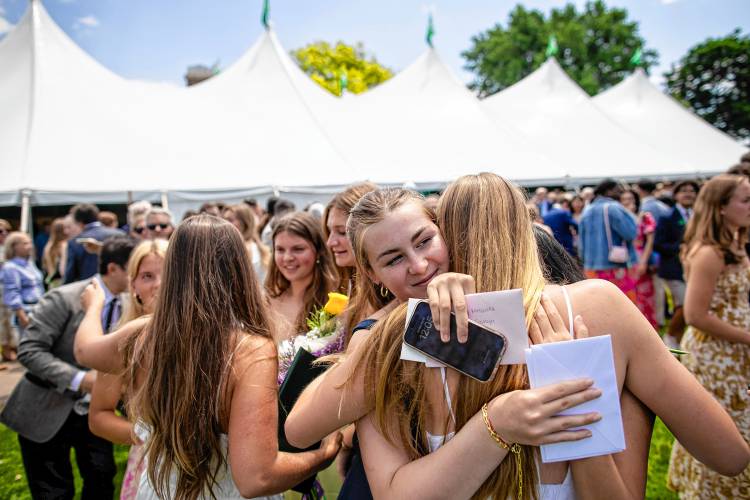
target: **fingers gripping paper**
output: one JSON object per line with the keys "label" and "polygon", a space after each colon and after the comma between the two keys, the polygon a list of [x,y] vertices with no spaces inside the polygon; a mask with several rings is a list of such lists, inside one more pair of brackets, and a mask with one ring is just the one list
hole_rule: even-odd
{"label": "fingers gripping paper", "polygon": [[586,426],[593,433],[591,437],[578,441],[541,445],[542,461],[545,463],[578,459],[620,452],[626,449],[620,405],[620,399],[615,370],[611,339],[609,335],[562,342],[534,345],[525,351],[531,388],[536,388],[568,380],[588,377],[594,380],[594,386],[602,391],[602,395],[598,398],[562,412],[561,416],[587,413],[595,411],[602,415],[602,420]]}
{"label": "fingers gripping paper", "polygon": [[[524,364],[524,352],[528,345],[528,336],[525,324],[522,289],[510,290],[469,294],[465,296],[469,318],[473,321],[503,333],[508,341],[507,349],[500,362],[501,365]],[[405,360],[423,362],[429,367],[440,367],[444,365],[424,355],[406,344],[402,344],[401,359]],[[407,325],[419,299],[409,299],[407,311]]]}

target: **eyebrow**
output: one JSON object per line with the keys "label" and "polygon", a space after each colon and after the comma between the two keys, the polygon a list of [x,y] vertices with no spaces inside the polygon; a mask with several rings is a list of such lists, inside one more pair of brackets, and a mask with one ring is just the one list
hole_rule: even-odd
{"label": "eyebrow", "polygon": [[[412,243],[419,239],[422,234],[427,228],[427,226],[422,226],[412,235],[411,240]],[[376,260],[379,260],[384,257],[390,254],[396,253],[400,250],[397,248],[392,248],[385,251],[378,255]]]}

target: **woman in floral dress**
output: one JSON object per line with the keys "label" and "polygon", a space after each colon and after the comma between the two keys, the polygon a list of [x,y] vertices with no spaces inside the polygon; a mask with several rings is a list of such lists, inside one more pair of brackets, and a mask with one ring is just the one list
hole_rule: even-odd
{"label": "woman in floral dress", "polygon": [[[689,326],[680,346],[691,354],[683,356],[682,362],[706,389],[711,392],[733,419],[745,440],[750,442],[750,418],[748,388],[750,381],[750,304],[747,299],[750,288],[750,264],[745,249],[750,218],[750,183],[744,176],[720,175],[710,180],[699,193],[693,216],[688,223],[681,255],[687,280],[685,316]],[[712,471],[685,451],[679,442],[674,443],[669,470],[669,486],[680,493],[681,498],[750,498],[750,467],[736,477],[726,477]]]}

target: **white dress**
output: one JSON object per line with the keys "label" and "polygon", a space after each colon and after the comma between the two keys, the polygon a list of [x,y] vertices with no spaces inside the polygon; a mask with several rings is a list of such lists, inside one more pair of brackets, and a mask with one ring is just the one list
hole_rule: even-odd
{"label": "white dress", "polygon": [[[215,488],[213,490],[214,497],[218,500],[227,500],[244,499],[237,488],[232,478],[227,455],[227,448],[228,438],[226,434],[221,434],[222,451],[226,458],[226,466],[219,471]],[[137,500],[160,500],[156,494],[149,480],[148,475],[145,471],[140,477],[137,495]],[[149,436],[149,432],[147,428],[139,422],[135,426],[135,434],[145,443]],[[283,500],[283,494],[271,495],[273,496],[260,497],[255,500]],[[170,477],[170,490],[173,492],[176,484],[176,475],[173,473]],[[202,500],[212,499],[211,495],[205,494],[198,498]]]}

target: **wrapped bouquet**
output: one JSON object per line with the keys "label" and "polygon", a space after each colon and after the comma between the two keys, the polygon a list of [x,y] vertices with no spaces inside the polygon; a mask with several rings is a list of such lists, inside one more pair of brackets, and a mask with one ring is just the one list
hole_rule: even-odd
{"label": "wrapped bouquet", "polygon": [[307,320],[308,332],[281,342],[278,349],[279,361],[279,384],[283,381],[291,363],[299,349],[305,349],[316,357],[342,352],[344,345],[344,333],[337,318],[346,308],[348,303],[348,296],[330,291],[327,303],[321,308],[314,311]]}

